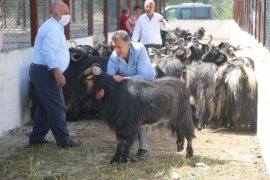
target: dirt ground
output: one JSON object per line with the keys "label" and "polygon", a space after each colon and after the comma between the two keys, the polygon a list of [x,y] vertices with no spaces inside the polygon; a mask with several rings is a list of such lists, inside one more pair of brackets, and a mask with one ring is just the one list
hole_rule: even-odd
{"label": "dirt ground", "polygon": [[[269,176],[266,171],[258,142],[257,136],[251,133],[245,132],[238,133],[225,130],[212,131],[212,130],[205,129],[201,131],[196,131],[196,137],[193,142],[194,154],[196,156],[203,157],[204,163],[197,162],[196,166],[200,166],[203,169],[205,169],[205,177],[210,177],[206,179],[216,179],[215,177],[219,177],[218,179],[263,179],[268,180]],[[72,136],[78,139],[83,139],[84,142],[90,141],[107,142],[116,142],[115,139],[114,134],[103,122],[94,120],[88,121],[84,121],[72,122],[68,122],[69,131]],[[168,130],[163,128],[159,129],[153,129],[150,133],[150,154],[149,159],[163,156],[165,157],[176,153],[175,139]],[[7,156],[17,150],[26,146],[28,141],[28,136],[31,131],[31,125],[26,125],[11,131],[4,136],[0,138],[0,155],[1,153],[0,165]],[[215,167],[215,172],[207,170],[213,166],[218,166],[227,163],[229,167],[225,168],[222,165],[220,169]],[[53,140],[52,134],[48,134],[48,138]],[[135,142],[134,145],[136,150],[139,143]],[[209,164],[205,163],[205,159],[209,160]],[[183,179],[176,175],[176,179]]]}

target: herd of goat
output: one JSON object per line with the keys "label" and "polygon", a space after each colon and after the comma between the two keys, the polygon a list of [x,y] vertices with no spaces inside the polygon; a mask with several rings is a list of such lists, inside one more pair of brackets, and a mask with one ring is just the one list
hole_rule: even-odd
{"label": "herd of goat", "polygon": [[[194,125],[199,129],[206,128],[219,128],[223,127],[237,130],[246,129],[255,131],[257,124],[257,82],[254,70],[255,70],[254,63],[252,59],[248,57],[237,57],[234,53],[242,48],[240,47],[235,47],[226,42],[221,42],[216,45],[212,44],[212,36],[209,36],[209,42],[205,43],[201,42],[205,32],[203,27],[193,34],[186,30],[182,30],[178,28],[172,31],[162,32],[163,48],[159,49],[149,48],[148,52],[153,65],[156,71],[157,77],[155,78],[175,77],[182,81],[190,92],[190,106],[191,104]],[[66,85],[63,90],[65,96],[67,115],[67,120],[74,121],[84,118],[91,119],[99,116],[99,102],[94,99],[90,101],[86,97],[81,87],[81,83],[79,77],[84,71],[94,63],[98,63],[102,71],[106,71],[109,56],[113,49],[110,45],[103,45],[97,48],[86,45],[77,45],[70,48],[70,54],[71,60],[68,68],[64,73],[66,80]],[[35,97],[33,89],[30,85],[30,108],[32,119],[36,108]]]}

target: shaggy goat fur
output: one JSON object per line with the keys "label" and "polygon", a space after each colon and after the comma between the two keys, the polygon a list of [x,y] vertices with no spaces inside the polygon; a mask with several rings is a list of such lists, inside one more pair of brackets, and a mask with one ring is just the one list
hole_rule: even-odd
{"label": "shaggy goat fur", "polygon": [[257,122],[257,82],[254,70],[250,67],[245,66],[240,64],[234,64],[230,60],[228,62],[220,66],[217,73],[216,87],[216,91],[220,92],[224,95],[218,97],[216,101],[220,102],[216,109],[218,109],[217,114],[219,118],[219,124],[225,126],[229,126],[229,127],[237,130],[242,129],[243,126],[247,127],[252,130],[256,130]]}
{"label": "shaggy goat fur", "polygon": [[194,62],[191,64],[187,66],[186,80],[186,84],[188,88],[190,91],[191,95],[195,102],[194,103],[196,111],[193,113],[196,113],[197,120],[195,119],[194,121],[199,129],[204,128],[204,126],[208,124],[208,122],[215,114],[215,109],[214,111],[215,105],[212,103],[214,103],[215,93],[215,74],[217,70],[217,66],[213,63],[206,63],[199,61],[198,62]]}
{"label": "shaggy goat fur", "polygon": [[95,98],[96,91],[100,89],[104,89],[105,95],[100,101],[101,118],[115,131],[118,142],[117,149],[115,154],[110,163],[126,163],[129,155],[129,151],[133,141],[137,134],[140,127],[146,124],[154,124],[159,123],[166,124],[177,137],[177,151],[183,150],[184,138],[188,139],[187,140],[186,157],[188,158],[193,156],[192,140],[195,136],[191,109],[189,101],[189,91],[179,79],[171,77],[158,79],[151,81],[147,81],[131,79],[124,80],[120,82],[116,82],[112,76],[104,72],[95,75],[94,66],[89,68],[83,74],[85,87],[88,98]]}

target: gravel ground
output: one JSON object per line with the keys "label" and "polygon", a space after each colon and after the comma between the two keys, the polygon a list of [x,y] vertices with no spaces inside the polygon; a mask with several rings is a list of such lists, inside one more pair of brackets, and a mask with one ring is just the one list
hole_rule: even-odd
{"label": "gravel ground", "polygon": [[[205,129],[201,131],[196,131],[196,137],[193,142],[194,154],[207,159],[211,162],[216,162],[211,164],[202,163],[198,162],[196,165],[206,169],[204,176],[210,179],[213,179],[213,172],[208,170],[212,166],[217,166],[221,165],[221,169],[215,167],[214,177],[218,176],[218,179],[263,179],[268,180],[269,176],[264,165],[263,159],[261,155],[261,152],[256,134],[245,132],[238,133],[225,130],[212,131],[212,130]],[[100,121],[93,120],[91,121],[82,120],[77,122],[68,122],[69,131],[72,136],[78,139],[83,139],[84,141],[115,142],[114,133],[104,124]],[[170,132],[163,128],[159,129],[155,129],[150,132],[150,152],[149,161],[150,161],[161,156],[168,156],[171,154],[175,154],[175,138],[171,136]],[[0,163],[2,163],[5,158],[16,150],[23,148],[28,144],[28,136],[31,131],[31,125],[26,125],[11,131],[0,139],[0,152],[1,156]],[[228,163],[229,172],[222,165],[222,164]],[[49,133],[47,138],[53,140],[51,133]],[[139,145],[135,141],[134,146]]]}

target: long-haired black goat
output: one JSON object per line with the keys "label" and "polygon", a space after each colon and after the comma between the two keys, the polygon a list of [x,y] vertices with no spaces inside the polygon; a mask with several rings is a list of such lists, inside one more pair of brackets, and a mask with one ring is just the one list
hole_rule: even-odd
{"label": "long-haired black goat", "polygon": [[105,96],[100,101],[100,118],[102,119],[115,131],[118,142],[117,149],[115,154],[110,163],[126,163],[129,156],[129,151],[134,139],[136,136],[140,127],[144,125],[160,123],[161,124],[166,124],[177,137],[177,151],[179,152],[184,149],[184,138],[188,139],[187,140],[186,157],[188,158],[193,156],[192,140],[195,136],[191,109],[189,101],[189,91],[179,79],[171,77],[158,79],[151,81],[147,81],[131,79],[124,80],[120,82],[115,81],[113,77],[106,73],[101,71],[99,67],[94,65],[89,68],[81,75],[88,99],[95,98],[97,90],[102,89],[105,91]]}
{"label": "long-haired black goat", "polygon": [[228,61],[220,66],[216,74],[216,92],[220,92],[220,96],[216,100],[220,103],[216,103],[216,113],[219,118],[219,124],[225,126],[238,130],[243,128],[243,126],[247,127],[251,130],[256,131],[257,123],[257,82],[254,70],[250,67],[236,63],[236,65],[234,61]]}
{"label": "long-haired black goat", "polygon": [[216,97],[215,86],[215,74],[217,70],[218,67],[213,63],[207,63],[199,61],[198,62],[194,62],[191,64],[187,66],[186,75],[186,84],[191,94],[191,104],[195,106],[194,108],[195,110],[195,117],[198,119],[194,119],[194,122],[198,128],[199,129],[201,129],[205,127],[208,123],[208,122],[215,114],[214,110],[215,104],[213,104],[214,100],[212,99]]}

